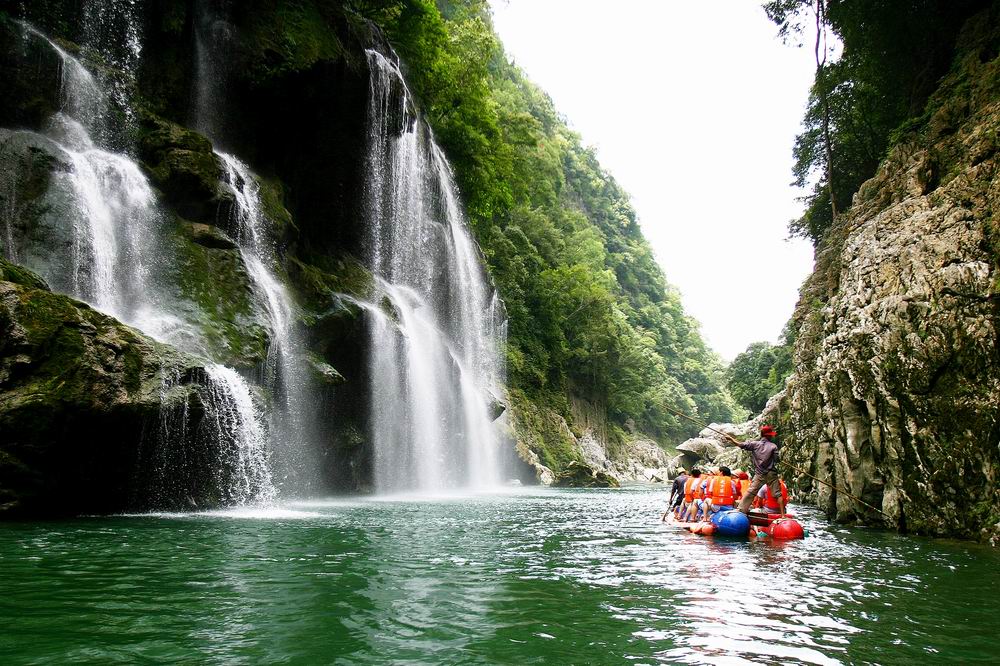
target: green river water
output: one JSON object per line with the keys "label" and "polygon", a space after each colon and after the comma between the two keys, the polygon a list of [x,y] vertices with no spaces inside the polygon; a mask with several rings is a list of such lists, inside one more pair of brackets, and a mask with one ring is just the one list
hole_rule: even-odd
{"label": "green river water", "polygon": [[334,500],[297,503],[280,508],[213,513],[100,518],[0,525],[0,664],[57,663],[424,663],[428,664],[879,663],[998,662],[1000,555],[987,547],[830,525],[808,509],[801,513],[810,537],[786,544],[728,541],[692,535],[659,523],[664,491],[637,486],[618,491],[529,489],[494,496]]}

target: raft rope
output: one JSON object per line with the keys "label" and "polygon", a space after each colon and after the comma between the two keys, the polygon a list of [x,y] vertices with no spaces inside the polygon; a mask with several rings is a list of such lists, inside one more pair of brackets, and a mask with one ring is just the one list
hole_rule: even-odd
{"label": "raft rope", "polygon": [[[839,488],[833,484],[819,478],[787,462],[782,461],[793,470],[829,487],[835,491],[844,495],[864,506],[865,506],[887,517],[890,517],[884,511]],[[666,405],[662,405],[667,411],[723,436],[735,444],[739,444],[740,442],[727,433],[723,432],[684,413],[673,409]]]}

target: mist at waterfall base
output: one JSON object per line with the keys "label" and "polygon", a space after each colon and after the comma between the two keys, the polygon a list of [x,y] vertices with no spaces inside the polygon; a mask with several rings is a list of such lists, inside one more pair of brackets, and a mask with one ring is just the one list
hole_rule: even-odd
{"label": "mist at waterfall base", "polygon": [[235,509],[219,513],[82,519],[71,522],[7,524],[0,532],[0,590],[0,661],[6,664],[92,662],[267,663],[578,664],[663,663],[872,664],[994,662],[997,629],[995,590],[1000,582],[1000,554],[989,547],[829,525],[816,511],[794,506],[811,536],[783,544],[712,539],[675,530],[658,522],[667,495],[659,489],[632,487],[621,490],[531,489],[453,500],[352,499],[304,502],[281,509]]}
{"label": "mist at waterfall base", "polygon": [[[223,504],[248,505],[313,495],[320,483],[317,440],[325,414],[315,397],[318,393],[293,296],[286,285],[281,248],[262,206],[258,177],[237,155],[224,151],[225,83],[228,41],[224,20],[202,13],[196,34],[197,70],[193,125],[212,140],[234,205],[219,225],[235,240],[269,336],[266,359],[255,371],[238,370],[211,361],[212,353],[171,275],[170,218],[133,155],[132,140],[134,70],[141,57],[142,36],[131,6],[117,6],[95,17],[82,47],[119,66],[120,73],[97,75],[29,24],[22,24],[25,39],[41,41],[61,58],[61,107],[43,133],[21,132],[64,157],[69,167],[57,173],[47,193],[52,227],[71,221],[71,242],[54,252],[45,239],[6,229],[6,257],[38,271],[56,291],[67,293],[177,349],[204,358],[206,417],[194,433],[174,414],[166,413],[140,456],[153,478],[146,503],[156,507],[156,491],[179,485],[179,466],[163,448],[185,451],[203,445],[217,452],[215,475]],[[368,234],[365,259],[374,276],[374,289],[367,299],[354,299],[364,312],[369,333],[368,422],[373,448],[373,486],[380,493],[490,489],[500,485],[499,439],[493,408],[503,380],[504,313],[501,303],[482,266],[482,258],[467,228],[449,167],[425,123],[417,116],[395,58],[373,50],[368,52],[371,80],[366,192]],[[108,39],[108,31],[124,31],[129,38],[119,43]],[[166,397],[179,378],[167,376],[161,393]]]}

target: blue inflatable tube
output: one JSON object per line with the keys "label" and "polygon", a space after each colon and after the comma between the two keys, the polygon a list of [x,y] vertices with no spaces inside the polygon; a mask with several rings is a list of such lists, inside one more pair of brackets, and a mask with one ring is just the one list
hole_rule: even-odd
{"label": "blue inflatable tube", "polygon": [[716,526],[716,534],[722,536],[741,537],[746,538],[749,532],[750,525],[749,518],[744,514],[738,510],[731,510],[727,511],[721,511],[712,517],[712,521]]}

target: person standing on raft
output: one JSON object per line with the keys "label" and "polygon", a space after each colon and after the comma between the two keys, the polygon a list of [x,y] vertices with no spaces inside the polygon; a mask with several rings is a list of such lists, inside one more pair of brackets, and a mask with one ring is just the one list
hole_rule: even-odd
{"label": "person standing on raft", "polygon": [[661,521],[666,521],[667,516],[671,511],[676,512],[682,503],[684,498],[684,487],[688,478],[686,470],[681,468],[678,476],[674,479],[668,503],[668,507],[661,517]]}
{"label": "person standing on raft", "polygon": [[780,514],[785,515],[785,499],[782,493],[777,468],[779,458],[777,445],[773,441],[776,435],[774,428],[769,425],[763,425],[760,431],[761,439],[743,442],[734,442],[726,441],[722,442],[724,446],[736,446],[749,452],[755,472],[751,481],[737,508],[744,514],[749,514],[750,505],[762,486],[767,485],[778,504]]}

